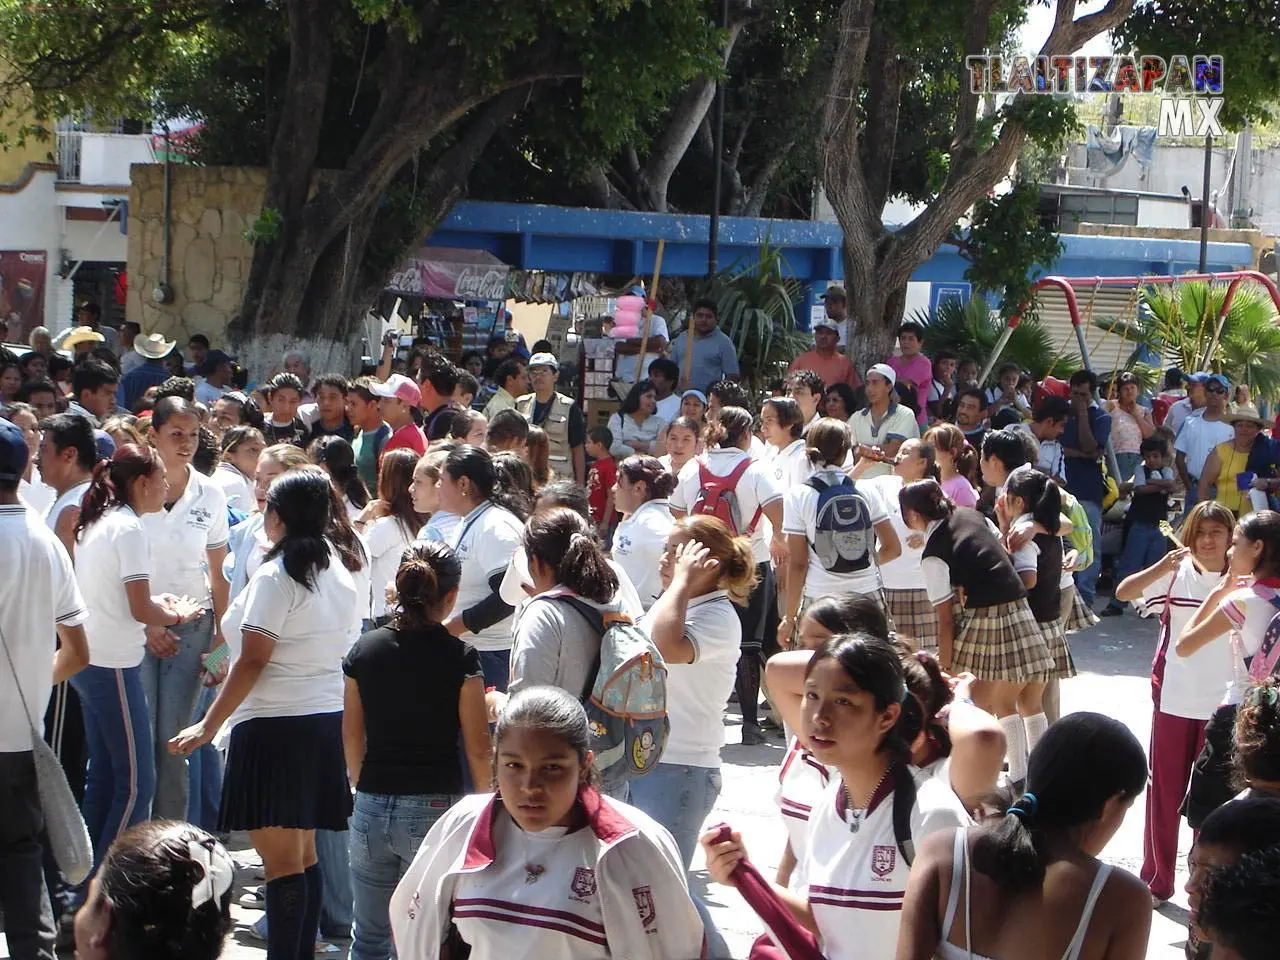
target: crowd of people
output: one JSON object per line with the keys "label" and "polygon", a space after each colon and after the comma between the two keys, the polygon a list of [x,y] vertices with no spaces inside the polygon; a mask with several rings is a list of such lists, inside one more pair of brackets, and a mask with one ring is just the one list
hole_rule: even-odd
{"label": "crowd of people", "polygon": [[[1280,891],[1280,512],[1280,450],[1254,406],[1220,374],[1169,374],[1163,393],[1147,397],[1134,374],[1035,379],[1007,363],[983,386],[976,359],[928,349],[928,329],[903,322],[894,355],[859,371],[839,346],[846,294],[834,286],[809,349],[759,395],[738,382],[738,358],[710,300],[693,304],[691,329],[642,359],[611,417],[592,423],[546,342],[527,350],[501,337],[456,365],[431,350],[397,361],[391,340],[372,375],[314,374],[299,351],[258,380],[201,335],[186,344],[103,325],[91,308],[56,338],[38,329],[22,359],[0,360],[0,740],[0,907],[12,957],[51,960],[59,940],[84,957],[213,960],[229,931],[235,869],[223,843],[242,830],[261,858],[262,884],[239,901],[263,912],[250,931],[273,960],[337,953],[348,937],[353,960],[519,956],[684,958],[732,956],[688,874],[700,846],[713,880],[737,888],[761,919],[751,957],[1015,960],[1035,940],[1049,957],[1143,958],[1154,906],[1172,896],[1181,818],[1199,832],[1190,859],[1188,957],[1262,958]],[[1116,556],[1112,595],[1099,615],[1158,615],[1150,745],[1101,714],[1060,714],[1059,684],[1075,675],[1071,636],[1095,623],[1104,552]],[[742,744],[783,744],[777,812],[788,846],[775,877],[762,876],[734,825],[709,829],[734,702]],[[94,869],[72,877],[61,833],[45,827],[41,736],[55,755],[90,836]],[[1138,877],[1098,859],[1145,788],[1144,864]]]}

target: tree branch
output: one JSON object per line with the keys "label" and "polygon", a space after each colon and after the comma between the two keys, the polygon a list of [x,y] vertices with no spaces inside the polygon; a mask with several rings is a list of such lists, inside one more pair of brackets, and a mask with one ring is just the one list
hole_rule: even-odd
{"label": "tree branch", "polygon": [[746,202],[742,216],[761,217],[763,207],[772,179],[781,168],[794,148],[794,140],[791,140],[771,154],[768,160],[755,170],[746,189]]}
{"label": "tree branch", "polygon": [[[972,137],[977,121],[980,98],[978,94],[970,92],[967,73],[962,60],[961,77],[957,99],[956,126],[951,145],[952,155],[963,152],[972,153]],[[964,46],[964,57],[983,55],[989,48],[989,26],[991,13],[995,5],[995,0],[974,0],[973,10],[967,22]],[[1074,5],[1075,0],[1063,0]]]}
{"label": "tree branch", "polygon": [[906,77],[906,66],[898,56],[893,41],[883,28],[873,28],[871,40],[868,48],[866,118],[861,140],[862,166],[866,174],[869,203],[876,216],[881,218],[890,189],[902,92]]}

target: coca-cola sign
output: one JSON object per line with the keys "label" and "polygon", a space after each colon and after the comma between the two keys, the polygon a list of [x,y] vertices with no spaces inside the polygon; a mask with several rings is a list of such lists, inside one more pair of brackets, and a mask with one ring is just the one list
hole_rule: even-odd
{"label": "coca-cola sign", "polygon": [[424,249],[406,263],[388,282],[387,291],[398,295],[428,298],[468,300],[505,300],[509,267],[483,251],[455,250],[442,248],[438,250]]}

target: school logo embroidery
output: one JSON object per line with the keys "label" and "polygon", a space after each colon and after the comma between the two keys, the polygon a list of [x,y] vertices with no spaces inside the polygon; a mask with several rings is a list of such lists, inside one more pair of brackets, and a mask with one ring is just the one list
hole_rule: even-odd
{"label": "school logo embroidery", "polygon": [[652,926],[656,921],[656,907],[650,887],[648,885],[632,889],[633,894],[640,919],[644,928]]}
{"label": "school logo embroidery", "polygon": [[571,889],[574,899],[585,899],[594,895],[598,889],[595,874],[593,868],[580,867],[575,870],[571,883]]}
{"label": "school logo embroidery", "polygon": [[201,507],[196,507],[191,510],[189,514],[189,522],[192,527],[203,529],[209,527],[212,517],[212,513],[207,508]]}
{"label": "school logo embroidery", "polygon": [[873,847],[872,866],[872,872],[876,877],[883,878],[892,873],[896,864],[896,848],[892,845],[877,845]]}

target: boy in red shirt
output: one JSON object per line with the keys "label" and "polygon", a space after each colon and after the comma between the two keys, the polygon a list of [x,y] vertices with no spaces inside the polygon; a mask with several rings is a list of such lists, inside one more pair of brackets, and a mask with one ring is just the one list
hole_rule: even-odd
{"label": "boy in red shirt", "polygon": [[594,460],[588,472],[587,485],[592,520],[602,541],[607,543],[608,534],[614,518],[613,493],[617,475],[617,464],[610,452],[613,442],[612,431],[602,426],[589,429],[585,449],[586,454]]}
{"label": "boy in red shirt", "polygon": [[921,353],[924,328],[911,320],[901,324],[898,330],[898,338],[901,355],[889,358],[888,364],[897,374],[897,385],[908,385],[916,394],[919,426],[926,426],[928,421],[928,396],[933,377],[932,361]]}

